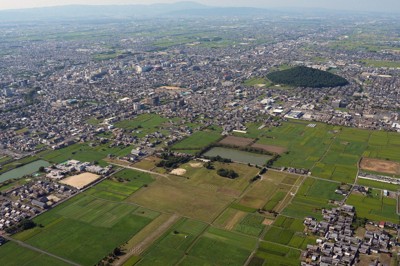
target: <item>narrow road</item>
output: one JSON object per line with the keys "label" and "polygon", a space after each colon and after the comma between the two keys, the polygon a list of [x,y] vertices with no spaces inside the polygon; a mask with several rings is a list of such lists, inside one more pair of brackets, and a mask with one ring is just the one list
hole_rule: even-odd
{"label": "narrow road", "polygon": [[72,265],[79,266],[81,265],[69,260],[53,254],[43,250],[30,245],[24,242],[17,240],[5,235],[3,235],[4,238],[15,243],[16,243],[21,246],[27,248],[36,252],[44,254],[62,261],[66,263]]}

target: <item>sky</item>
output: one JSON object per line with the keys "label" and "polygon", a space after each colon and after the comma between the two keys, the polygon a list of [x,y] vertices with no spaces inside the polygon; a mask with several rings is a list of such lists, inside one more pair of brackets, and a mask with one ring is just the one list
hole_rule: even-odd
{"label": "sky", "polygon": [[[217,6],[241,6],[273,8],[286,7],[322,8],[341,10],[375,11],[387,11],[400,13],[400,0],[195,0],[193,1],[208,5]],[[0,0],[0,9],[12,9],[27,8],[47,6],[67,5],[72,4],[96,4],[100,5],[107,4],[138,4],[167,3],[176,2],[179,0]]]}

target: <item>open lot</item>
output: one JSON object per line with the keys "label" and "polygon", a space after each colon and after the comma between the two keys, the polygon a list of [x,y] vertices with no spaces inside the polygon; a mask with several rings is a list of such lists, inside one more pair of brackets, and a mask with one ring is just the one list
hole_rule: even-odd
{"label": "open lot", "polygon": [[100,176],[92,173],[83,173],[78,175],[72,176],[70,176],[60,181],[60,183],[68,185],[74,187],[78,189],[81,189],[87,186],[100,178]]}
{"label": "open lot", "polygon": [[369,158],[363,158],[360,163],[360,167],[361,169],[375,172],[385,173],[389,174],[400,175],[400,163],[391,161],[377,159]]}

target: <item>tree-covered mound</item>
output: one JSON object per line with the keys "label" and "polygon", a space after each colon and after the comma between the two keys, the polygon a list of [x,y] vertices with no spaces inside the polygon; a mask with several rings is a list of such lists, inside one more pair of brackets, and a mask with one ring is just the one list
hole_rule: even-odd
{"label": "tree-covered mound", "polygon": [[310,87],[315,88],[330,87],[343,86],[348,84],[349,82],[345,79],[337,75],[324,71],[303,66],[300,66],[289,69],[280,71],[273,72],[268,74],[267,78],[274,83],[287,85],[299,87]]}

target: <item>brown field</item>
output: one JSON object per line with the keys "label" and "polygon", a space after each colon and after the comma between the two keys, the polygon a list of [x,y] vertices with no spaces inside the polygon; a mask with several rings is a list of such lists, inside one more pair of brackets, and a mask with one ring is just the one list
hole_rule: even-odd
{"label": "brown field", "polygon": [[244,147],[249,146],[252,142],[253,144],[254,139],[249,138],[245,138],[233,136],[227,136],[226,138],[222,139],[219,143],[226,145],[231,145],[240,147]]}
{"label": "brown field", "polygon": [[361,169],[366,170],[390,174],[400,175],[400,163],[389,161],[377,159],[369,158],[363,158],[360,163],[360,167]]}
{"label": "brown field", "polygon": [[281,154],[287,151],[287,149],[283,147],[271,145],[267,145],[255,143],[256,144],[251,145],[251,147],[257,148],[266,151],[274,153]]}
{"label": "brown field", "polygon": [[77,175],[68,177],[60,181],[60,183],[68,185],[74,187],[78,189],[81,189],[92,183],[100,178],[100,176],[95,174],[89,173],[84,173]]}

